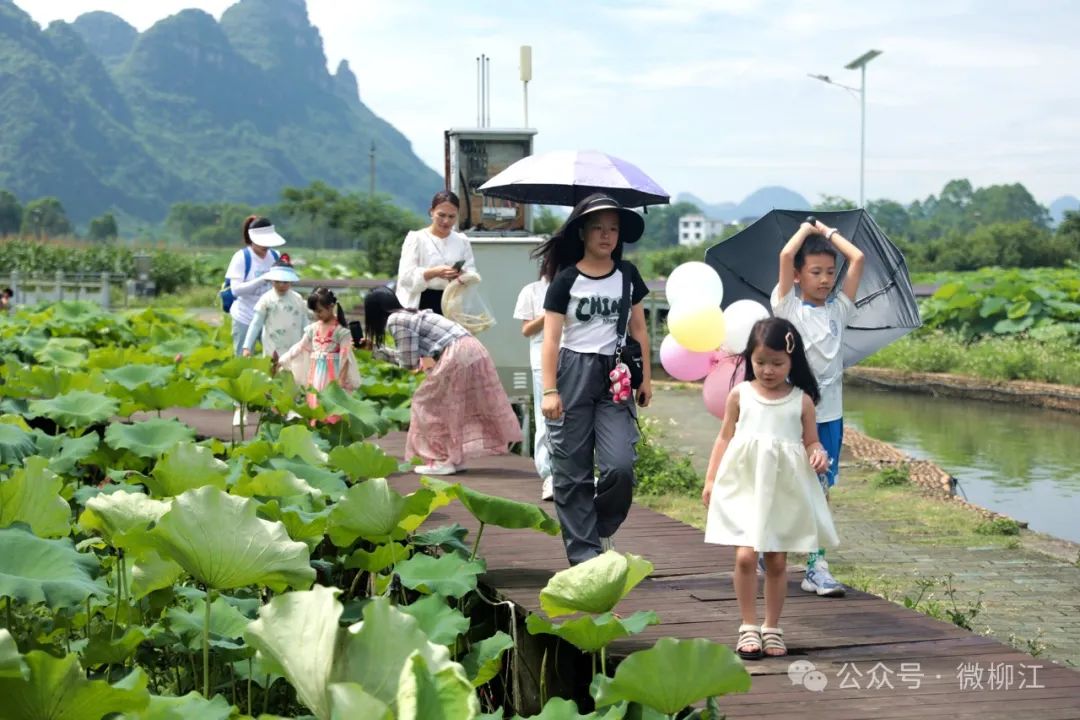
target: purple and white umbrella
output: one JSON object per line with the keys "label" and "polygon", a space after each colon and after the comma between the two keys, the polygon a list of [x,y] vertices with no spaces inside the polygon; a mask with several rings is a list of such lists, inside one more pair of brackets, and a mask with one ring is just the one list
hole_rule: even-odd
{"label": "purple and white umbrella", "polygon": [[479,189],[484,195],[522,203],[573,206],[589,195],[598,192],[605,193],[627,208],[670,203],[670,195],[638,167],[622,159],[594,150],[550,152],[526,157],[514,163],[482,185]]}

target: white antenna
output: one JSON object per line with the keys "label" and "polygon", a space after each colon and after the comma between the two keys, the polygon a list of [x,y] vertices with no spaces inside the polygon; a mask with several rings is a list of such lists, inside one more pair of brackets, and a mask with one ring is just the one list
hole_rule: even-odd
{"label": "white antenna", "polygon": [[520,47],[520,78],[523,84],[524,114],[524,127],[529,127],[528,114],[528,84],[532,78],[532,55],[531,46],[525,45]]}
{"label": "white antenna", "polygon": [[477,127],[482,127],[482,72],[481,57],[476,57],[477,69]]}
{"label": "white antenna", "polygon": [[485,88],[486,112],[485,127],[491,127],[491,112],[490,114],[491,104],[490,69],[490,57],[485,57]]}

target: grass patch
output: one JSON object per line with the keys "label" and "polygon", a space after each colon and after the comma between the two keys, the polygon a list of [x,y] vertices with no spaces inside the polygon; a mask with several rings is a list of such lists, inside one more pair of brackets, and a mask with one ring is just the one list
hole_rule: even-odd
{"label": "grass patch", "polygon": [[706,511],[700,499],[700,494],[696,497],[685,495],[669,495],[635,495],[635,502],[643,506],[701,530],[704,530],[706,522]]}
{"label": "grass patch", "polygon": [[1000,517],[985,521],[975,528],[975,532],[981,535],[1015,536],[1020,534],[1021,527],[1016,521],[1010,518]]}
{"label": "grass patch", "polygon": [[878,487],[890,487],[901,486],[910,484],[910,472],[907,465],[898,465],[900,466],[886,468],[872,477],[871,482]]}
{"label": "grass patch", "polygon": [[911,372],[951,373],[995,380],[1020,380],[1069,385],[1080,385],[1080,346],[1067,339],[1037,341],[1028,337],[990,337],[972,342],[965,341],[958,333],[937,331],[912,334],[891,344],[863,361],[864,366],[888,368]]}
{"label": "grass patch", "polygon": [[703,486],[703,479],[693,467],[688,456],[676,457],[663,446],[659,422],[654,418],[646,418],[640,423],[641,439],[637,447],[637,458],[634,471],[638,481],[635,491],[638,495],[666,495],[699,496]]}

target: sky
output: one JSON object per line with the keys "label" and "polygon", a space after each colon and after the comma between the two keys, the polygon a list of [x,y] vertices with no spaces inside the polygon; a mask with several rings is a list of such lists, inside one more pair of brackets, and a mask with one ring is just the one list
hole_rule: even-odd
{"label": "sky", "polygon": [[[884,52],[867,66],[866,78],[866,199],[891,198],[905,203],[937,193],[952,178],[969,178],[975,186],[1022,182],[1043,205],[1065,194],[1080,195],[1080,43],[1075,42],[1080,4],[1066,0],[828,0],[773,2],[762,0],[441,0],[307,0],[310,21],[320,30],[331,71],[346,58],[357,77],[362,101],[408,136],[419,158],[441,172],[444,129],[477,125],[476,59],[482,52],[491,58],[492,127],[520,127],[523,123],[523,90],[518,68],[519,47],[532,46],[533,78],[528,85],[529,125],[538,129],[534,151],[595,148],[636,163],[673,195],[689,191],[707,202],[738,201],[762,185],[784,185],[814,201],[824,194],[859,197],[860,106],[858,93],[808,78],[808,73],[829,75],[834,82],[859,87],[859,73],[843,66],[872,48]],[[231,0],[15,0],[42,25],[93,10],[111,11],[141,30],[182,9],[196,6],[219,18]]]}

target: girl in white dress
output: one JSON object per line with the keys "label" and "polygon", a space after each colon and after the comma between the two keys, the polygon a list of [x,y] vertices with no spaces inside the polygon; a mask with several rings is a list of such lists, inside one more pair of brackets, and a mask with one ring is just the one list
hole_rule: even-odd
{"label": "girl in white dress", "polygon": [[[734,584],[742,618],[736,652],[745,659],[785,655],[787,651],[779,621],[786,593],[786,552],[808,552],[839,543],[824,493],[816,475],[827,469],[829,459],[817,436],[815,405],[820,395],[798,331],[788,320],[770,317],[755,324],[742,359],[746,365],[745,381],[734,387],[728,398],[723,423],[711,455],[702,498],[708,510],[705,542],[736,547]],[[756,600],[757,584],[756,565],[759,551],[765,554],[765,624],[757,626]]]}

